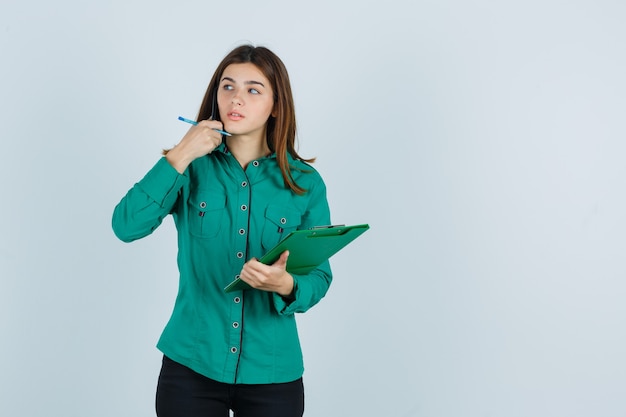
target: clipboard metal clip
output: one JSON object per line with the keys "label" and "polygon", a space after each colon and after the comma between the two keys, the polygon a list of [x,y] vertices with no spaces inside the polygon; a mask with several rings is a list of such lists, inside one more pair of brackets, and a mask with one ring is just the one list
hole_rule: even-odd
{"label": "clipboard metal clip", "polygon": [[344,224],[338,224],[336,225],[329,225],[315,226],[310,228],[310,230],[323,229],[333,228],[338,227],[343,227],[346,225]]}

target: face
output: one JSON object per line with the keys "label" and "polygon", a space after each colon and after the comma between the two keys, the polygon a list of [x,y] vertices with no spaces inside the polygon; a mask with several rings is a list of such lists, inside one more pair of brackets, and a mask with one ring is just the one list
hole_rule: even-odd
{"label": "face", "polygon": [[269,81],[253,63],[230,64],[223,72],[218,89],[217,99],[220,116],[225,130],[235,135],[248,135],[265,139],[265,130],[268,119],[272,113],[274,105],[272,88]]}

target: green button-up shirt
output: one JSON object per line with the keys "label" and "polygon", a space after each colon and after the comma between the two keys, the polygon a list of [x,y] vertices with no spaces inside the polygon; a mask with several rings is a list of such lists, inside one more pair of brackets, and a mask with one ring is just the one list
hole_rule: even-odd
{"label": "green button-up shirt", "polygon": [[297,195],[285,186],[274,155],[252,161],[245,171],[223,144],[209,155],[195,160],[182,176],[162,157],[145,177],[132,187],[114,210],[112,222],[114,232],[122,240],[128,242],[144,237],[154,231],[168,214],[172,214],[178,233],[179,289],[172,315],[161,336],[157,346],[165,355],[203,375],[220,382],[252,384],[290,382],[302,376],[304,368],[294,313],[307,311],[326,294],[332,279],[329,263],[324,263],[308,275],[294,275],[294,295],[288,300],[275,293],[253,290],[225,293],[222,289],[239,274],[245,262],[253,257],[260,257],[293,230],[331,224],[325,185],[319,173],[302,161],[289,159],[296,182],[308,191],[303,195]]}

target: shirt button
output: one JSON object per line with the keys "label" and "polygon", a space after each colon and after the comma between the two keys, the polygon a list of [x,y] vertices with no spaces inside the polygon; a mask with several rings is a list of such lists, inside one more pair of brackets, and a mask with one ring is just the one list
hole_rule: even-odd
{"label": "shirt button", "polygon": [[240,229],[239,232],[240,235],[244,235],[246,231],[244,230],[246,229]]}
{"label": "shirt button", "polygon": [[247,181],[243,181],[241,184],[242,187],[246,187],[248,185]]}
{"label": "shirt button", "polygon": [[243,258],[244,255],[243,252],[237,252],[236,256],[240,259]]}
{"label": "shirt button", "polygon": [[199,204],[200,208],[206,208],[206,204],[207,206],[206,202],[202,202]]}
{"label": "shirt button", "polygon": [[244,211],[248,210],[247,209],[247,204],[246,206],[245,204],[241,206],[241,210]]}
{"label": "shirt button", "polygon": [[233,299],[234,303],[238,303],[237,304],[241,302],[241,298],[240,297],[236,297]]}
{"label": "shirt button", "polygon": [[280,221],[280,223],[284,225],[284,223],[285,225],[287,221],[286,218],[281,218]]}
{"label": "shirt button", "polygon": [[239,327],[239,323],[237,322],[233,322],[232,327],[233,325],[233,328],[237,329]]}
{"label": "shirt button", "polygon": [[236,354],[238,350],[237,347],[231,347],[230,349],[231,353],[235,354],[235,352]]}
{"label": "shirt button", "polygon": [[253,161],[253,165],[254,167],[258,167],[259,166],[259,162],[257,161]]}

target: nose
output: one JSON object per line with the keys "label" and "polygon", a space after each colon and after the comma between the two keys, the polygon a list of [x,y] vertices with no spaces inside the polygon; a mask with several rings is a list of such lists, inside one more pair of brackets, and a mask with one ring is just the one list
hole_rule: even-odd
{"label": "nose", "polygon": [[231,100],[234,105],[241,106],[243,103],[243,101],[240,96],[238,92],[232,96],[232,100]]}

